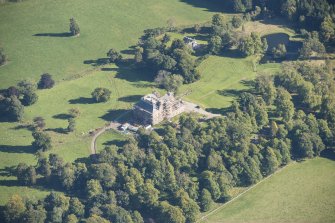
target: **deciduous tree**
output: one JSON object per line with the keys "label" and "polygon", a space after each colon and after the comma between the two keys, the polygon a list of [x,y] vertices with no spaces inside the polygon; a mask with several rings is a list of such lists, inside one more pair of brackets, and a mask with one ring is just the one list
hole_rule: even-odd
{"label": "deciduous tree", "polygon": [[122,58],[122,56],[118,51],[114,49],[110,49],[107,53],[107,57],[108,56],[111,63],[119,62]]}
{"label": "deciduous tree", "polygon": [[285,44],[279,44],[278,46],[273,48],[272,51],[273,57],[276,59],[284,59],[286,56],[287,51],[286,48]]}
{"label": "deciduous tree", "polygon": [[99,103],[100,102],[106,102],[110,99],[111,93],[111,91],[109,89],[105,88],[96,88],[91,94],[93,99],[97,102]]}
{"label": "deciduous tree", "polygon": [[53,80],[51,75],[47,73],[43,73],[45,74],[42,74],[40,80],[38,84],[38,88],[41,89],[49,89],[53,87],[55,83],[54,80]]}
{"label": "deciduous tree", "polygon": [[275,102],[276,106],[276,111],[279,116],[283,118],[283,120],[287,122],[291,120],[294,114],[294,105],[292,101],[292,98],[289,92],[288,92],[283,88],[278,88],[277,93],[277,97]]}
{"label": "deciduous tree", "polygon": [[19,195],[15,194],[9,199],[4,208],[4,216],[7,222],[20,222],[26,209],[25,205],[22,198]]}
{"label": "deciduous tree", "polygon": [[6,109],[5,109],[7,116],[9,119],[10,120],[16,121],[20,121],[23,119],[24,111],[24,107],[21,103],[17,98],[16,96],[11,96],[10,98],[6,98],[5,101],[5,105]]}
{"label": "deciduous tree", "polygon": [[38,150],[46,151],[51,149],[52,147],[51,141],[51,137],[45,132],[38,131],[34,131],[32,134],[34,140],[32,144],[32,146],[36,148]]}
{"label": "deciduous tree", "polygon": [[200,196],[200,202],[201,210],[205,212],[210,210],[213,204],[214,204],[211,194],[207,189],[203,189]]}

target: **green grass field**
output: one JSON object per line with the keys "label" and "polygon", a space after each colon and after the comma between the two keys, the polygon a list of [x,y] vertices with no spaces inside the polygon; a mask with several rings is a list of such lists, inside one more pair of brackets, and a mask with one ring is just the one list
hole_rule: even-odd
{"label": "green grass field", "polygon": [[[99,0],[92,2],[81,0],[42,0],[31,0],[16,4],[6,4],[0,6],[0,44],[5,50],[10,60],[6,66],[0,68],[0,89],[14,84],[24,78],[31,78],[37,81],[42,72],[49,72],[58,81],[91,68],[91,64],[84,64],[84,61],[98,59],[106,56],[106,52],[111,48],[115,48],[119,50],[125,50],[129,47],[136,44],[144,29],[167,26],[167,20],[172,18],[176,25],[187,25],[208,21],[213,13],[203,8],[194,7],[180,0],[124,0],[120,1],[114,0]],[[66,33],[69,32],[69,21],[70,17],[75,17],[79,24],[82,33],[79,38],[66,37]]]}
{"label": "green grass field", "polygon": [[300,163],[294,163],[290,165],[270,178],[261,183],[234,201],[207,218],[202,222],[213,223],[247,223],[255,222],[260,223],[280,223],[284,222],[307,223],[317,223],[321,222],[326,223],[330,223],[335,221],[335,171],[335,161],[324,158],[317,158]]}
{"label": "green grass field", "polygon": [[124,135],[114,130],[108,130],[100,136],[97,140],[97,152],[101,151],[103,149],[108,146],[114,145],[118,146],[122,146],[125,142],[127,139],[127,135]]}

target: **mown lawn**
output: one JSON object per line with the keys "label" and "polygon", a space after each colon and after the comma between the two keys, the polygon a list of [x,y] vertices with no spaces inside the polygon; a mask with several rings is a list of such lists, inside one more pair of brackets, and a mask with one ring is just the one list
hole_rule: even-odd
{"label": "mown lawn", "polygon": [[[173,20],[176,26],[183,25],[188,25],[205,22],[210,19],[213,13],[201,7],[195,7],[180,0],[121,0],[98,0],[94,1],[78,0],[30,0],[15,4],[8,4],[0,5],[0,44],[4,49],[10,60],[8,64],[0,68],[0,88],[5,88],[15,84],[23,78],[29,78],[37,80],[43,72],[49,72],[58,81],[81,72],[91,67],[90,60],[95,60],[106,56],[108,49],[126,50],[131,46],[137,44],[139,38],[145,29],[166,26],[169,19]],[[79,38],[68,37],[69,27],[69,20],[72,16],[76,18],[81,30],[81,34]],[[130,52],[124,51],[125,55]]]}
{"label": "mown lawn", "polygon": [[262,223],[281,223],[287,222],[304,223],[335,222],[335,171],[335,161],[324,158],[316,158],[300,163],[293,163],[267,180],[263,182],[220,210],[203,221],[209,223],[218,223],[222,222],[229,223],[255,222]]}
{"label": "mown lawn", "polygon": [[114,145],[119,146],[123,146],[127,139],[127,135],[125,135],[114,130],[108,130],[100,136],[99,137],[97,140],[97,152],[99,152],[102,150],[106,147]]}
{"label": "mown lawn", "polygon": [[225,56],[211,56],[200,64],[199,69],[201,76],[200,80],[192,84],[183,86],[181,92],[191,92],[186,98],[186,99],[198,104],[214,112],[219,112],[218,109],[227,107],[240,93],[248,89],[251,81],[256,77],[257,73],[265,73],[270,74],[276,72],[279,68],[279,64],[271,63],[267,64],[257,65],[257,69],[255,73],[252,61],[253,57],[245,58],[234,57],[233,55]]}

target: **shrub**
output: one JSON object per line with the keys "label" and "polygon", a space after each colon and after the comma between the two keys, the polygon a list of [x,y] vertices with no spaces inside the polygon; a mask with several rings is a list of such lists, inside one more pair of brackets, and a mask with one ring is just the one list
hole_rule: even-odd
{"label": "shrub", "polygon": [[99,103],[100,102],[105,102],[109,100],[110,99],[111,91],[106,88],[96,88],[91,94],[93,99],[97,102]]}
{"label": "shrub", "polygon": [[75,124],[75,119],[73,118],[69,118],[68,121],[68,129],[67,127],[68,132],[73,132],[75,130],[76,122]]}
{"label": "shrub", "polygon": [[3,50],[4,49],[0,48],[0,66],[5,64],[8,60],[7,56],[5,55]]}
{"label": "shrub", "polygon": [[16,121],[20,121],[23,119],[24,111],[24,107],[21,103],[19,99],[18,100],[16,96],[12,96],[9,98],[7,98],[4,100],[5,114],[9,119],[9,120]]}
{"label": "shrub", "polygon": [[47,73],[43,73],[45,74],[42,74],[40,80],[38,84],[38,88],[41,89],[49,89],[53,87],[55,83],[54,80],[53,80],[51,75]]}
{"label": "shrub", "polygon": [[282,59],[286,57],[286,54],[287,52],[285,44],[279,44],[278,46],[273,48],[272,51],[273,57],[276,59]]}
{"label": "shrub", "polygon": [[72,109],[68,109],[70,110],[68,111],[70,116],[73,118],[75,118],[79,116],[81,114],[79,108],[70,108]]}
{"label": "shrub", "polygon": [[46,125],[45,122],[44,118],[39,116],[37,118],[36,116],[33,120],[35,129],[36,128],[37,129],[44,129]]}
{"label": "shrub", "polygon": [[107,53],[107,57],[108,56],[111,63],[118,62],[122,59],[122,57],[120,53],[114,49],[110,49]]}
{"label": "shrub", "polygon": [[195,24],[193,28],[194,28],[194,32],[197,33],[199,33],[201,31],[202,27],[201,28],[200,24]]}
{"label": "shrub", "polygon": [[243,21],[240,17],[236,16],[234,16],[232,20],[232,24],[234,28],[238,28],[242,25]]}
{"label": "shrub", "polygon": [[36,131],[32,133],[34,140],[32,144],[33,146],[39,150],[46,151],[51,149],[52,147],[51,142],[51,138],[47,133],[39,131]]}

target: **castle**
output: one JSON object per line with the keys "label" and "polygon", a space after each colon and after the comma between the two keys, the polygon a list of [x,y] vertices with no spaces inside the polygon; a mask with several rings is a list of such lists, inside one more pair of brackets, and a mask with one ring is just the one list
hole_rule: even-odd
{"label": "castle", "polygon": [[148,124],[154,125],[159,123],[165,119],[169,119],[183,112],[184,110],[184,104],[182,100],[175,98],[173,93],[168,93],[161,97],[156,93],[152,93],[154,94],[149,94],[141,98],[141,99],[138,103],[134,105],[133,113],[135,120],[145,125]]}

